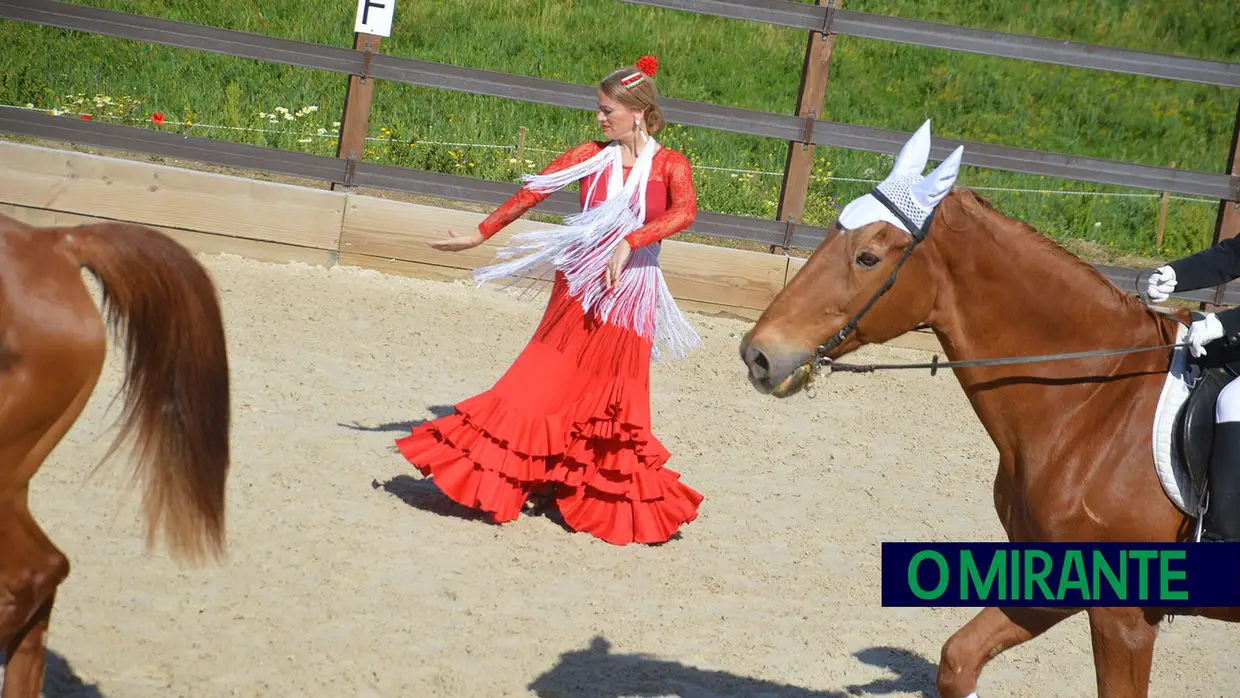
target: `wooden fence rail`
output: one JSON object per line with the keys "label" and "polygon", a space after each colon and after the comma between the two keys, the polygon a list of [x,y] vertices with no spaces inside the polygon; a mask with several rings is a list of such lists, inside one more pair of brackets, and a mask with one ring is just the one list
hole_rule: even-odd
{"label": "wooden fence rail", "polygon": [[947,50],[1183,81],[1230,87],[1240,87],[1240,64],[1125,49],[936,23],[783,0],[621,0],[625,2],[801,29]]}
{"label": "wooden fence rail", "polygon": [[[49,0],[0,0],[0,18],[350,75],[589,111],[595,109],[594,87],[455,66],[179,22]],[[779,0],[623,0],[635,3],[800,28],[823,35],[842,34],[962,51],[1240,88],[1240,65],[963,28],[844,10],[827,1],[816,5]],[[514,190],[515,185],[308,155],[206,139],[194,139],[133,127],[71,121],[21,110],[1,109],[0,131],[324,180],[354,186],[368,186],[485,204],[499,203]],[[1233,151],[1224,174],[1152,166],[936,137],[930,157],[941,159],[958,145],[965,145],[964,165],[1213,198],[1221,202],[1215,240],[1239,234],[1240,178]],[[666,119],[681,124],[776,139],[807,146],[820,145],[887,154],[897,154],[910,133],[828,121],[810,109],[799,115],[784,115],[675,99],[662,99]],[[794,225],[792,220],[773,220],[703,212],[691,232],[785,248],[813,248],[824,238],[826,228]],[[576,210],[575,198],[560,194],[547,202],[543,210],[562,215]],[[1119,270],[1112,279],[1131,290],[1132,270]],[[789,158],[788,167],[812,167],[812,158]],[[1240,140],[1240,114],[1235,135]]]}
{"label": "wooden fence rail", "polygon": [[[472,177],[453,175],[354,161],[351,174],[348,161],[336,158],[107,123],[64,118],[8,107],[0,107],[0,132],[133,153],[163,157],[300,178],[490,205],[499,205],[513,193],[515,185]],[[777,246],[784,244],[784,225],[774,221],[702,211],[689,231],[705,235],[752,241]],[[558,191],[539,205],[539,211],[566,216],[579,210],[576,194]],[[1179,299],[1240,305],[1240,283],[1229,284],[1221,302],[1210,289],[1175,294]],[[1093,266],[1124,290],[1135,290],[1140,270],[1104,265]],[[810,249],[821,241],[826,229],[798,225],[790,246]]]}
{"label": "wooden fence rail", "polygon": [[[370,57],[368,70],[364,70],[367,55],[361,51],[167,20],[49,0],[0,0],[0,17],[236,57],[241,57],[402,83],[588,111],[596,109],[595,87],[377,54]],[[1223,199],[1240,200],[1240,176],[1167,168],[966,141],[936,138],[930,157],[945,158],[958,144],[966,147],[963,163],[976,167]],[[660,100],[668,122],[796,142],[896,155],[912,133],[675,99]],[[778,4],[815,9],[808,5],[778,0]]]}

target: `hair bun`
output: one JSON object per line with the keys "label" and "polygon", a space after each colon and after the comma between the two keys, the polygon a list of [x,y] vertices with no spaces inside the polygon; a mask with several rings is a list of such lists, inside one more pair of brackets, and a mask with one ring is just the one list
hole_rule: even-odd
{"label": "hair bun", "polygon": [[641,72],[650,77],[654,77],[658,68],[658,59],[651,55],[643,55],[636,63],[635,65]]}

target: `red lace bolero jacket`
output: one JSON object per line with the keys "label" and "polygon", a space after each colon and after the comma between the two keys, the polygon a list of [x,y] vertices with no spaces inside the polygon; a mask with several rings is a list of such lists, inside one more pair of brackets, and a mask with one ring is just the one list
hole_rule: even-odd
{"label": "red lace bolero jacket", "polygon": [[[689,161],[684,155],[664,146],[654,156],[646,194],[646,217],[643,225],[632,232],[625,238],[633,249],[657,242],[687,228],[695,220],[697,213],[696,195]],[[479,230],[487,240],[549,195],[535,192],[523,186],[520,190],[479,224]],[[599,152],[607,142],[589,141],[566,151],[543,169],[540,174],[552,172],[583,162]],[[596,187],[594,194],[594,204],[605,199],[607,182],[604,178]],[[588,187],[584,181],[580,183],[579,198],[584,209]],[[625,168],[626,179],[631,168]]]}

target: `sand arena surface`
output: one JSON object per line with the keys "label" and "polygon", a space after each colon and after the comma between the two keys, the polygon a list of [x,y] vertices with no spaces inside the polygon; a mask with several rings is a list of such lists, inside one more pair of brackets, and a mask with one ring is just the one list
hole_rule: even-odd
{"label": "sand arena surface", "polygon": [[[687,362],[653,367],[654,430],[675,454],[670,466],[706,496],[699,519],[664,547],[615,547],[533,515],[499,528],[464,516],[395,453],[392,441],[414,421],[444,413],[453,402],[489,387],[532,334],[546,296],[531,303],[457,284],[392,277],[354,269],[271,265],[226,256],[204,257],[223,295],[232,363],[235,414],[228,516],[231,558],[225,566],[180,570],[161,551],[144,557],[137,496],[118,499],[128,471],[122,459],[90,481],[86,476],[112,439],[120,374],[116,350],[86,412],[33,482],[34,515],[71,559],[72,573],[59,592],[49,643],[48,698],[120,698],[342,696],[609,698],[931,696],[940,646],[975,610],[882,609],[879,596],[879,542],[886,540],[1001,539],[990,496],[997,455],[950,374],[931,377],[925,372],[833,376],[813,402],[803,397],[780,401],[757,395],[745,381],[735,345],[749,323],[691,315],[708,346]],[[983,675],[981,696],[1089,696],[1095,688],[1086,618],[1080,615],[994,661]],[[1152,696],[1227,696],[1240,684],[1240,627],[1182,617],[1163,629],[1156,653]],[[925,360],[923,352],[877,347],[860,355],[889,361]]]}

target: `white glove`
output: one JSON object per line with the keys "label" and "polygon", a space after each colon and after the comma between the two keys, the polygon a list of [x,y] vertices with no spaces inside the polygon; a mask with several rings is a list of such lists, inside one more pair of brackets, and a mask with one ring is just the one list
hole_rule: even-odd
{"label": "white glove", "polygon": [[1151,300],[1160,302],[1167,300],[1177,284],[1176,275],[1174,269],[1169,266],[1164,266],[1157,269],[1149,278],[1147,284],[1147,294]]}
{"label": "white glove", "polygon": [[1204,345],[1224,336],[1224,329],[1217,317],[1214,313],[1208,313],[1203,318],[1192,323],[1186,337],[1186,341],[1190,344],[1190,353],[1195,357],[1200,357],[1206,354]]}

